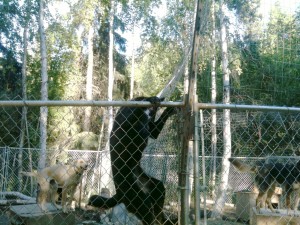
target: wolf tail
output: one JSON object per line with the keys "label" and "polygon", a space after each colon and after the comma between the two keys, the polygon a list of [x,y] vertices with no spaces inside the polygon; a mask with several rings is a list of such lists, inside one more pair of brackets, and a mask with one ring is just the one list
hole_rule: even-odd
{"label": "wolf tail", "polygon": [[241,160],[232,158],[229,158],[230,163],[232,163],[232,164],[235,168],[241,172],[246,172],[255,173],[257,172],[257,168],[256,166],[252,166],[242,162]]}
{"label": "wolf tail", "polygon": [[98,195],[93,195],[90,197],[88,201],[88,205],[100,208],[107,209],[111,208],[121,203],[121,199],[119,198],[117,194],[111,197],[112,198],[108,198]]}

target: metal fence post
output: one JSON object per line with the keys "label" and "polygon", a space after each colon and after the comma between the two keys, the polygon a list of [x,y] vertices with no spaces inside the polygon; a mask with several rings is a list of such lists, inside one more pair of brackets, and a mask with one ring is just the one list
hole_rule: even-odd
{"label": "metal fence post", "polygon": [[[194,152],[193,156],[194,162],[194,195],[195,215],[195,225],[200,225],[200,196],[199,179],[200,175],[199,172],[199,143],[198,145],[199,137],[198,133],[199,131],[199,124],[198,117],[199,115],[198,110],[199,109],[195,108],[195,113],[194,140],[193,152]],[[195,100],[197,103],[197,96],[195,96]]]}
{"label": "metal fence post", "polygon": [[204,123],[203,114],[203,110],[200,110],[200,119],[201,137],[201,143],[202,163],[202,173],[203,179],[202,177],[203,182],[202,183],[203,187],[202,190],[204,194],[203,195],[203,202],[204,218],[203,216],[204,225],[207,225],[207,219],[206,196],[207,192],[206,175],[206,169],[205,156],[204,135]]}

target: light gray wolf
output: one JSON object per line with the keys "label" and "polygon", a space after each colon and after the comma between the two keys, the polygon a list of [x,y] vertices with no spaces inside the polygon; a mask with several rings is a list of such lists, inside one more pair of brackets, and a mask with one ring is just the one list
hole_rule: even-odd
{"label": "light gray wolf", "polygon": [[[52,203],[57,207],[56,202],[56,194],[58,187],[62,187],[62,198],[61,203],[63,212],[68,212],[67,205],[72,201],[74,193],[78,184],[81,182],[83,172],[87,169],[87,165],[86,161],[82,159],[79,159],[72,163],[73,164],[67,165],[59,164],[44,168],[40,171],[26,172],[22,172],[23,175],[36,177],[38,185],[38,189],[37,202],[44,211],[45,209],[45,204],[49,198]],[[67,194],[70,195],[68,203],[67,200]]]}

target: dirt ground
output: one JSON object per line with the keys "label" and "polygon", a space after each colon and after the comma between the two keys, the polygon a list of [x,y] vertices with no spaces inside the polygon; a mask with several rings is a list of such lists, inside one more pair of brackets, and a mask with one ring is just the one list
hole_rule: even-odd
{"label": "dirt ground", "polygon": [[[208,217],[210,217],[213,206],[212,204],[208,204],[207,207],[207,212],[208,216],[207,221],[207,225],[247,225],[250,223],[246,221],[238,221],[235,212],[235,207],[232,205],[226,205],[224,209],[224,213],[221,219],[213,219]],[[91,221],[99,221],[99,219],[101,212],[94,211],[90,211],[87,213],[88,212],[82,213],[78,213],[79,218],[77,218],[79,223],[76,225],[82,225],[79,221],[83,221],[85,219]],[[173,210],[169,211],[164,210],[164,214],[173,219],[174,219],[175,216],[177,219],[177,214],[178,213]],[[96,222],[95,225],[101,224],[104,225],[110,225],[114,224],[110,222],[105,222],[105,219],[102,219],[101,222]],[[190,225],[194,225],[195,223],[193,216],[191,212],[190,219]],[[201,210],[201,219],[201,224],[204,224],[203,218],[204,214],[203,210]],[[166,224],[169,225],[175,225],[179,223],[174,223],[170,221]],[[190,211],[193,212],[193,209]]]}
{"label": "dirt ground", "polygon": [[[206,206],[207,212],[207,225],[247,225],[250,223],[247,221],[242,221],[237,218],[236,214],[236,210],[234,205],[225,205],[223,210],[223,214],[221,219],[214,219],[210,218],[212,210],[213,210],[213,202],[208,202]],[[205,222],[203,220],[204,214],[203,210],[201,210],[201,223]],[[201,207],[203,209],[204,206],[202,204]]]}
{"label": "dirt ground", "polygon": [[[101,213],[103,215],[100,211],[89,211],[78,209],[77,209],[75,213],[76,213],[76,225],[92,224],[95,225],[111,225],[112,223],[107,221],[107,222],[102,218],[101,217]],[[230,206],[225,206],[224,210],[224,214],[222,218],[223,219],[215,219],[207,218],[207,225],[243,225],[250,224],[247,222],[243,222],[237,221],[235,214],[235,208]],[[0,225],[9,225],[9,219],[7,215],[7,211],[9,210],[9,207],[3,207],[3,205],[0,209]],[[209,217],[212,207],[212,205],[208,205],[207,208],[208,217]],[[204,224],[203,217],[203,210],[201,213],[201,223]],[[191,216],[190,224],[192,225],[195,224],[195,220],[194,222]],[[100,217],[103,220],[99,223]],[[167,223],[170,224],[174,224],[171,222]]]}
{"label": "dirt ground", "polygon": [[207,225],[244,225],[249,223],[241,223],[232,221],[218,220],[212,220],[208,219],[207,221]]}

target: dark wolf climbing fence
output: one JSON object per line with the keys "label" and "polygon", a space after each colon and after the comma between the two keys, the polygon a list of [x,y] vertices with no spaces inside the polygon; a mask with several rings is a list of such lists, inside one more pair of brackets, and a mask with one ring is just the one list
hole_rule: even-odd
{"label": "dark wolf climbing fence", "polygon": [[[92,220],[96,223],[113,224],[120,223],[136,224],[137,219],[130,215],[121,207],[113,210],[99,212],[86,208],[87,201],[91,195],[100,194],[104,193],[112,196],[115,192],[112,176],[109,149],[107,146],[109,142],[107,131],[107,122],[105,112],[101,107],[93,107],[93,111],[98,111],[102,112],[101,118],[99,115],[99,124],[94,124],[95,128],[90,129],[95,131],[77,133],[77,126],[73,122],[81,119],[76,117],[78,112],[84,112],[85,107],[67,106],[49,106],[49,112],[57,114],[57,118],[49,123],[48,129],[47,144],[52,147],[46,148],[46,166],[50,166],[56,164],[70,164],[80,158],[85,160],[88,164],[88,168],[84,173],[75,193],[73,201],[74,215],[74,220],[70,219],[66,219],[65,223],[74,223],[79,224],[83,222]],[[26,122],[26,131],[23,145],[30,147],[19,147],[21,134],[18,121],[12,121],[10,114],[11,110],[22,115],[22,107],[10,106],[9,101],[7,106],[2,106],[0,114],[5,115],[6,122],[11,120],[12,126],[1,126],[4,135],[2,137],[11,140],[11,145],[0,148],[1,152],[0,156],[1,160],[0,166],[1,174],[0,185],[1,183],[1,200],[3,221],[8,224],[22,222],[21,216],[15,213],[13,206],[19,206],[18,210],[31,210],[30,205],[34,205],[38,192],[38,184],[36,179],[31,177],[22,176],[21,172],[35,171],[39,169],[39,161],[41,157],[42,151],[39,147],[39,140],[34,139],[39,137],[39,130],[37,121],[39,120],[39,112],[35,106],[30,107],[30,102],[27,102],[27,111],[28,115],[31,119]],[[167,123],[157,140],[150,140],[146,149],[143,153],[143,157],[140,163],[142,167],[148,175],[162,181],[166,189],[165,203],[166,211],[166,217],[177,218],[178,208],[177,182],[178,178],[178,151],[180,148],[179,130],[182,125],[179,117],[175,115]],[[37,209],[36,212],[29,212],[33,218],[38,214],[40,216],[41,212]],[[119,102],[118,105],[126,104],[126,102]],[[170,103],[174,105],[181,105],[181,103]],[[12,133],[19,133],[14,137]],[[20,104],[17,102],[10,102],[14,104]],[[137,107],[143,107],[143,105],[137,105]],[[73,135],[74,132],[78,134]]]}

